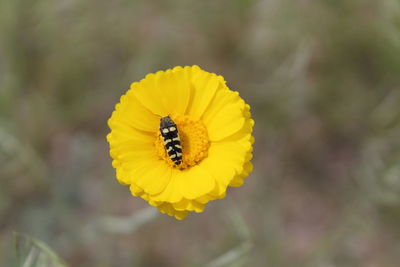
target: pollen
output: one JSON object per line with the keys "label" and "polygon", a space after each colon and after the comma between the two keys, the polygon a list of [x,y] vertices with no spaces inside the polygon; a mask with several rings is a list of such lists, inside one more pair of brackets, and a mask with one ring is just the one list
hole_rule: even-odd
{"label": "pollen", "polygon": [[171,117],[177,126],[180,138],[182,149],[182,163],[179,165],[175,165],[174,163],[168,155],[165,149],[163,139],[160,133],[158,133],[155,142],[155,146],[158,154],[160,158],[164,159],[170,166],[180,169],[184,169],[189,168],[201,162],[208,154],[208,150],[210,143],[208,136],[207,130],[202,121],[196,120],[192,120],[189,116],[181,115],[171,115]]}

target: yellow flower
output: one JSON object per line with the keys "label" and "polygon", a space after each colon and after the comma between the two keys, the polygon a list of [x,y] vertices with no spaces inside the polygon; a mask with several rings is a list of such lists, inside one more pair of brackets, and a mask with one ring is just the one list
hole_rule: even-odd
{"label": "yellow flower", "polygon": [[[202,212],[209,201],[224,198],[228,186],[237,187],[243,185],[243,180],[252,170],[252,145],[254,141],[251,130],[255,122],[251,119],[250,108],[237,93],[228,88],[223,77],[205,71],[196,66],[190,67],[177,67],[148,75],[139,82],[132,83],[131,88],[121,98],[108,122],[111,132],[107,137],[110,147],[110,154],[113,159],[112,165],[116,170],[116,177],[121,184],[130,186],[131,193],[146,200],[149,204],[157,207],[159,211],[179,219],[185,218],[190,211]],[[175,125],[180,138],[175,143],[182,147],[182,162],[175,163],[166,150],[168,139],[164,138],[160,131],[160,119],[169,116]]]}

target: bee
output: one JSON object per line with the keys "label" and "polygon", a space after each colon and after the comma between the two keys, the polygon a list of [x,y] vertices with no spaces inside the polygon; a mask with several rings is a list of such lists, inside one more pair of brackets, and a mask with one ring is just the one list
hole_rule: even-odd
{"label": "bee", "polygon": [[182,162],[182,148],[180,139],[178,129],[175,123],[170,117],[171,116],[165,116],[167,117],[162,117],[160,120],[160,132],[163,139],[164,145],[164,147],[168,155],[175,165],[180,165]]}

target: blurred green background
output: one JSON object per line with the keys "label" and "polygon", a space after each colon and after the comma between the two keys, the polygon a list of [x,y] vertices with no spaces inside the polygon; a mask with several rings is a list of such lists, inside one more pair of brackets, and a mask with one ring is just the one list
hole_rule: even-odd
{"label": "blurred green background", "polygon": [[[12,231],[22,232],[43,241],[70,266],[368,266],[399,266],[400,250],[400,2],[396,0],[261,0],[181,1],[77,0],[0,0],[0,266],[18,266],[18,256],[15,250]],[[131,197],[129,190],[116,182],[105,137],[109,130],[106,122],[119,99],[133,81],[140,80],[147,73],[176,66],[194,64],[224,76],[232,90],[237,90],[250,105],[256,122],[254,170],[243,187],[230,189],[226,198],[209,204],[204,213],[191,215],[182,222],[158,213],[140,199]]]}

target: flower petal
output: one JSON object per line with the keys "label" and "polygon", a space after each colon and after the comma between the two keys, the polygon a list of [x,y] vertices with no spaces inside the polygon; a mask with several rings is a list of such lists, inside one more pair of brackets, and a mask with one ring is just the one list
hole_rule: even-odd
{"label": "flower petal", "polygon": [[159,116],[164,116],[168,113],[168,109],[164,106],[162,97],[163,93],[158,86],[157,81],[164,72],[160,71],[154,74],[149,74],[143,79],[139,82],[135,82],[131,84],[131,88],[135,93],[135,95],[142,105],[150,111],[155,114]]}
{"label": "flower petal", "polygon": [[181,68],[183,67],[175,67],[174,69],[168,70],[160,76],[158,80],[157,79],[159,89],[163,92],[162,99],[165,106],[169,113],[164,115],[177,114],[185,114],[187,106],[188,106],[190,97],[189,69],[189,67]]}
{"label": "flower petal", "polygon": [[217,91],[215,96],[212,102],[203,116],[203,121],[207,126],[209,137],[211,141],[218,141],[228,136],[233,134],[242,128],[245,121],[245,119],[243,115],[243,111],[245,107],[245,103],[239,96],[237,92],[233,92],[225,88]]}
{"label": "flower petal", "polygon": [[124,124],[120,124],[118,121],[113,124],[113,130],[107,137],[108,142],[110,143],[111,151],[116,150],[128,151],[130,148],[135,147],[134,151],[135,150],[141,150],[141,148],[148,150],[153,146],[154,138],[154,134],[147,134],[143,132],[138,131],[128,125]]}
{"label": "flower petal", "polygon": [[203,211],[205,207],[205,205],[194,200],[190,200],[184,199],[179,202],[175,203],[172,204],[174,208],[175,209],[179,211],[193,211],[198,212],[198,213]]}
{"label": "flower petal", "polygon": [[132,182],[142,188],[146,193],[151,194],[157,194],[164,190],[170,181],[171,177],[171,168],[163,161],[158,160],[158,161],[147,160],[139,163],[134,173],[132,173]]}
{"label": "flower petal", "polygon": [[145,107],[155,114],[161,117],[176,113],[179,114],[184,114],[188,105],[190,96],[189,72],[189,67],[184,68],[180,67],[176,67],[165,71],[160,71],[155,74],[150,74],[138,83],[133,83],[131,87],[135,92],[136,96]]}
{"label": "flower petal", "polygon": [[192,66],[191,79],[192,88],[191,97],[191,101],[188,108],[187,113],[189,115],[194,119],[200,119],[203,114],[213,98],[218,87],[224,83],[223,78],[207,72],[202,70],[197,66]]}
{"label": "flower petal", "polygon": [[142,131],[153,132],[157,131],[159,124],[159,117],[154,114],[144,107],[139,101],[135,95],[135,93],[131,88],[127,93],[120,98],[120,103],[116,105],[116,109],[113,113],[109,121],[110,129],[114,123],[119,123],[128,125],[131,127]]}
{"label": "flower petal", "polygon": [[237,174],[242,173],[244,163],[249,159],[248,155],[251,151],[251,143],[252,139],[250,133],[234,140],[229,141],[212,143],[209,149],[208,153],[208,157],[201,162],[200,166],[207,170],[216,179],[217,185],[220,187],[214,192],[224,192],[232,180]]}
{"label": "flower petal", "polygon": [[251,162],[249,161],[245,163],[242,173],[241,173],[234,178],[230,183],[229,186],[235,187],[239,187],[239,186],[243,185],[244,181],[244,177],[245,178],[252,172],[253,168],[253,166]]}
{"label": "flower petal", "polygon": [[164,203],[157,207],[161,213],[165,213],[169,215],[170,216],[174,216],[176,219],[181,220],[185,218],[188,214],[188,211],[181,211],[174,209],[174,207],[169,203]]}
{"label": "flower petal", "polygon": [[157,201],[173,203],[176,203],[182,200],[183,197],[179,189],[179,184],[178,182],[182,173],[174,169],[172,169],[171,179],[170,180],[168,184],[163,191],[158,194],[152,195],[150,196],[152,200]]}
{"label": "flower petal", "polygon": [[[129,173],[128,173],[122,168],[118,166],[116,168],[116,177],[119,183],[121,183],[123,185],[130,185],[131,182],[129,178]],[[115,160],[113,161],[113,165],[119,162]]]}
{"label": "flower petal", "polygon": [[185,198],[190,199],[195,199],[210,192],[210,191],[214,189],[215,185],[215,181],[213,177],[199,165],[194,166],[194,167],[180,171],[183,174],[179,178],[178,183],[179,181],[179,188],[181,193]]}

